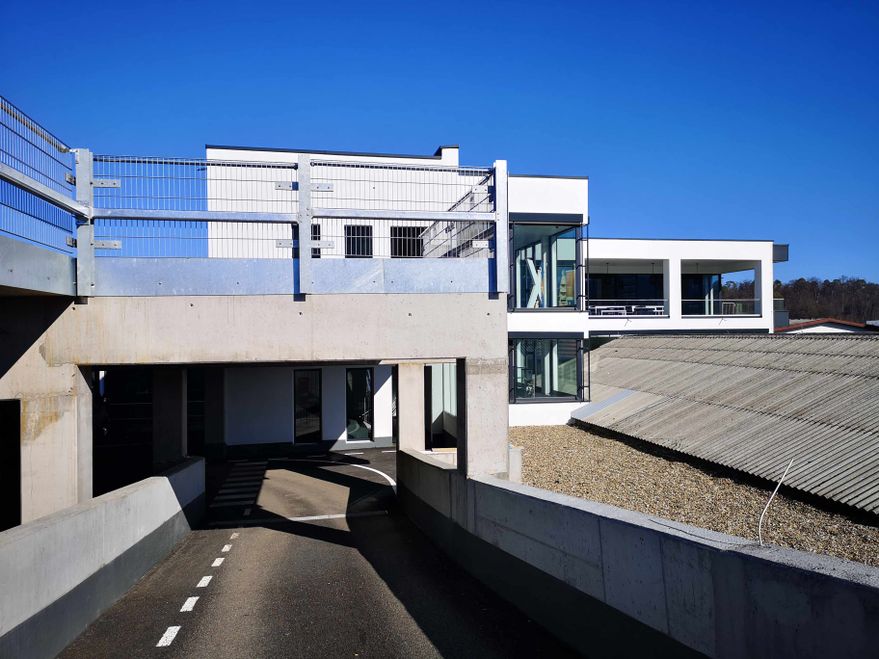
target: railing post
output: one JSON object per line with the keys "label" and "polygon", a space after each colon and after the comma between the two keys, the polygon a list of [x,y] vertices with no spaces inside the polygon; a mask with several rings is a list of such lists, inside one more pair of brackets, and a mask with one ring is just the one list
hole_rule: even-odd
{"label": "railing post", "polygon": [[313,292],[311,266],[311,229],[313,217],[313,212],[311,196],[311,165],[310,156],[306,154],[300,154],[298,158],[298,190],[299,254],[299,294],[307,294]]}
{"label": "railing post", "polygon": [[92,217],[93,203],[93,157],[91,151],[87,149],[75,149],[76,161],[76,199],[87,208],[88,216],[79,222],[77,228],[77,252],[76,267],[77,275],[76,292],[78,297],[86,297],[93,294],[95,282],[94,226]]}
{"label": "railing post", "polygon": [[499,160],[494,162],[495,206],[495,243],[496,293],[501,294],[509,292],[509,251],[508,234],[509,226],[508,203],[508,178],[507,161]]}

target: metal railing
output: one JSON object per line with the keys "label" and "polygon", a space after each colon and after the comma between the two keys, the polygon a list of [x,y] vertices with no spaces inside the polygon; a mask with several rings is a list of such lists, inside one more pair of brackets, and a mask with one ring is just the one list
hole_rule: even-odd
{"label": "metal railing", "polygon": [[75,253],[73,238],[76,230],[76,219],[72,214],[33,194],[5,180],[0,179],[0,233],[5,234],[17,239],[67,254]]}
{"label": "metal railing", "polygon": [[296,246],[297,225],[288,223],[217,221],[184,221],[117,219],[96,219],[95,224],[96,257],[185,258],[285,259],[293,258]]}
{"label": "metal railing", "polygon": [[494,231],[494,222],[477,220],[465,221],[372,220],[331,218],[314,219],[311,234],[314,255],[320,258],[489,258],[492,254]]}
{"label": "metal railing", "polygon": [[662,298],[646,299],[603,299],[589,298],[588,310],[589,316],[602,317],[624,317],[635,316],[639,317],[662,316],[668,316],[667,300]]}
{"label": "metal railing", "polygon": [[361,162],[342,162],[313,160],[311,164],[312,204],[317,209],[349,209],[373,211],[462,212],[494,212],[494,171],[489,168],[426,166]]}
{"label": "metal railing", "polygon": [[290,214],[297,212],[298,206],[297,172],[295,163],[246,162],[215,160],[96,155],[93,159],[94,167],[94,207],[100,209],[135,211],[256,213]]}
{"label": "metal railing", "polygon": [[683,316],[727,316],[750,315],[759,315],[759,299],[718,299],[708,300],[701,298],[697,299],[683,299],[681,310]]}
{"label": "metal railing", "polygon": [[0,163],[1,163],[51,189],[72,198],[75,185],[73,175],[74,155],[69,147],[3,97],[0,97]]}

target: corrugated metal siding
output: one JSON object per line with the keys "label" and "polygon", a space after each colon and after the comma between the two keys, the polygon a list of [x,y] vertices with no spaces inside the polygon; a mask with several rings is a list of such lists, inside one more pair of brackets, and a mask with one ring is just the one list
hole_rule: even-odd
{"label": "corrugated metal siding", "polygon": [[625,389],[635,393],[585,417],[587,422],[770,480],[778,479],[791,458],[796,460],[785,482],[791,487],[873,512],[879,512],[879,337],[795,335],[759,336],[666,336],[624,337],[604,345],[592,354],[592,382],[596,402]]}

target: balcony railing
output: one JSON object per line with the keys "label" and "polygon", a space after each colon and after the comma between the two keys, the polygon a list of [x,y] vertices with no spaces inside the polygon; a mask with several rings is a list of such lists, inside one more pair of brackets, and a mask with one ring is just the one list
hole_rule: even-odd
{"label": "balcony railing", "polygon": [[668,315],[667,300],[662,298],[648,299],[593,299],[589,299],[588,310],[589,315],[593,317],[652,317]]}
{"label": "balcony railing", "polygon": [[[68,255],[75,253],[73,242],[76,224],[74,216],[66,209],[58,206],[47,200],[46,195],[72,200],[74,186],[73,167],[73,153],[65,144],[5,99],[0,96],[0,201],[0,234]],[[42,196],[19,185],[19,179],[34,181]]]}
{"label": "balcony railing", "polygon": [[492,169],[482,168],[427,166],[358,162],[315,161],[311,163],[312,201],[315,209],[345,209],[369,211],[390,211],[434,214],[456,212],[494,212],[494,177]]}
{"label": "balcony railing", "polygon": [[760,315],[759,299],[717,299],[709,300],[701,299],[683,299],[681,311],[683,316],[732,316],[755,315]]}

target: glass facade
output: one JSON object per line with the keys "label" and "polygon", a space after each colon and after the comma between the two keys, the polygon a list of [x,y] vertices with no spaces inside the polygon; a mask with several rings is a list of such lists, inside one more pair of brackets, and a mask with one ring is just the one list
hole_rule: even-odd
{"label": "glass facade", "polygon": [[294,418],[295,422],[294,443],[306,443],[319,442],[321,438],[321,369],[303,369],[294,371]]}
{"label": "glass facade", "polygon": [[512,258],[514,270],[515,298],[515,307],[522,309],[561,308],[574,308],[577,303],[576,267],[577,255],[577,227],[572,226],[541,224],[515,224],[511,226],[512,236]]}
{"label": "glass facade", "polygon": [[372,368],[348,368],[346,372],[346,401],[347,423],[347,439],[373,439],[373,427],[374,372]]}
{"label": "glass facade", "polygon": [[516,402],[543,399],[581,399],[580,389],[582,362],[581,341],[576,338],[514,338],[510,340],[511,388],[511,401]]}

